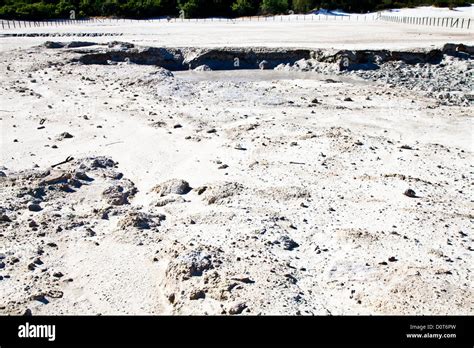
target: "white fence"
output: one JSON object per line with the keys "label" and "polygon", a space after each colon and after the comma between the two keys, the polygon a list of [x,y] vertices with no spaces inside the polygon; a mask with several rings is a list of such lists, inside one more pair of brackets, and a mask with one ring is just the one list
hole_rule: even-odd
{"label": "white fence", "polygon": [[364,15],[319,15],[312,14],[308,15],[296,15],[274,16],[264,16],[242,17],[232,19],[228,18],[195,18],[193,19],[179,18],[135,19],[94,18],[84,19],[65,19],[38,21],[0,20],[2,30],[38,27],[55,27],[67,25],[98,24],[141,23],[169,22],[171,23],[182,22],[194,22],[198,23],[213,22],[286,22],[323,21],[372,21],[376,19],[376,15],[372,14]]}
{"label": "white fence", "polygon": [[461,18],[439,17],[419,17],[397,16],[392,16],[382,15],[377,18],[380,20],[402,24],[417,25],[430,26],[451,28],[466,29],[470,29],[472,26],[471,21],[473,20],[470,18]]}
{"label": "white fence", "polygon": [[307,15],[264,16],[243,17],[231,19],[229,18],[196,18],[192,19],[180,18],[135,19],[94,18],[84,19],[65,19],[37,21],[0,20],[2,30],[38,27],[55,27],[68,25],[107,24],[134,23],[148,23],[165,22],[174,23],[181,22],[185,23],[228,22],[287,22],[342,21],[363,22],[379,20],[396,23],[464,29],[468,29],[472,28],[474,19],[469,18],[427,17],[419,17],[395,16],[377,14],[355,15],[335,15],[311,14]]}

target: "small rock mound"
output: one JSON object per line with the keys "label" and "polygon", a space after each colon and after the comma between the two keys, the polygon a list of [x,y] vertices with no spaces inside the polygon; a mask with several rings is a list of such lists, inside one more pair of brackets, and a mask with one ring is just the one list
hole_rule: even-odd
{"label": "small rock mound", "polygon": [[188,182],[183,180],[177,179],[171,179],[156,186],[153,190],[154,192],[158,193],[161,198],[170,194],[184,195],[190,192],[192,190],[191,189]]}
{"label": "small rock mound", "polygon": [[117,206],[129,204],[129,199],[135,195],[138,191],[135,186],[131,181],[127,179],[120,180],[120,184],[114,184],[105,189],[102,194],[109,204]]}
{"label": "small rock mound", "polygon": [[107,157],[101,156],[97,157],[90,157],[85,159],[81,161],[79,165],[79,169],[85,171],[89,170],[90,171],[98,169],[113,168],[117,165],[117,163],[111,159]]}
{"label": "small rock mound", "polygon": [[217,204],[221,203],[223,199],[233,196],[239,193],[243,188],[241,184],[234,182],[223,182],[225,183],[220,183],[209,185],[203,186],[196,189],[196,192],[209,204]]}
{"label": "small rock mound", "polygon": [[136,228],[140,230],[147,230],[161,225],[161,221],[165,220],[167,218],[163,215],[152,215],[141,212],[129,212],[119,223],[119,227],[122,229],[126,229],[130,227]]}
{"label": "small rock mound", "polygon": [[298,247],[299,247],[299,244],[297,243],[289,237],[287,236],[282,236],[278,241],[282,246],[284,250],[292,251],[293,250]]}
{"label": "small rock mound", "polygon": [[170,276],[176,279],[186,280],[196,276],[202,276],[204,272],[215,268],[215,263],[216,255],[203,250],[195,250],[179,256],[174,260],[170,264],[166,272],[167,276]]}

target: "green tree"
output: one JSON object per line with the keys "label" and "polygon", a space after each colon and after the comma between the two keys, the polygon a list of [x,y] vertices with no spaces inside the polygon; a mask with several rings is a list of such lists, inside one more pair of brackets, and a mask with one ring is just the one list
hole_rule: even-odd
{"label": "green tree", "polygon": [[188,18],[197,16],[199,12],[199,6],[200,8],[199,0],[187,0],[185,1],[179,0],[178,4],[178,8],[183,11],[184,11],[185,16]]}
{"label": "green tree", "polygon": [[232,5],[232,10],[236,13],[241,16],[250,15],[254,13],[255,9],[253,5],[251,0],[236,0]]}
{"label": "green tree", "polygon": [[288,1],[286,0],[263,0],[260,7],[262,11],[263,12],[267,14],[272,14],[285,13],[288,9]]}
{"label": "green tree", "polygon": [[73,10],[77,10],[73,4],[72,1],[66,0],[60,0],[55,7],[55,13],[56,17],[67,18],[71,17],[70,16],[70,11]]}
{"label": "green tree", "polygon": [[315,8],[316,4],[316,1],[312,0],[293,0],[293,9],[296,12],[304,13],[309,11]]}

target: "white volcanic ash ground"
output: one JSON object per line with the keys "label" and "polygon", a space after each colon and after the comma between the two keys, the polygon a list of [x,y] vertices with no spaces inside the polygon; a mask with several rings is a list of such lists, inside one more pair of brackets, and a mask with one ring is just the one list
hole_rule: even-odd
{"label": "white volcanic ash ground", "polygon": [[[158,67],[133,65],[82,65],[69,63],[78,54],[71,50],[49,50],[39,47],[1,53],[0,246],[0,312],[6,314],[369,314],[472,314],[472,184],[473,180],[472,106],[445,105],[438,99],[405,87],[337,75],[267,71],[215,72],[211,71],[170,73]],[[74,159],[51,168],[69,156]]]}

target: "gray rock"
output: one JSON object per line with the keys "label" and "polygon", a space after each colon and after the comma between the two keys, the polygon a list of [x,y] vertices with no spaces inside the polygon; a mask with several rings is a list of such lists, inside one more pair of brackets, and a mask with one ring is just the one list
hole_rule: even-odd
{"label": "gray rock", "polygon": [[52,49],[63,48],[65,45],[65,43],[57,42],[48,41],[44,43],[44,47]]}
{"label": "gray rock", "polygon": [[416,198],[417,196],[415,191],[411,189],[407,189],[404,193],[405,196],[412,198]]}
{"label": "gray rock", "polygon": [[33,203],[33,204],[28,205],[28,210],[34,212],[38,212],[42,210],[41,206],[38,204]]}
{"label": "gray rock", "polygon": [[215,255],[202,250],[195,250],[179,256],[171,262],[167,270],[167,275],[170,276],[170,275],[178,279],[185,280],[195,277],[202,276],[204,272],[215,268]]}
{"label": "gray rock", "polygon": [[109,204],[117,206],[129,204],[129,198],[133,197],[136,194],[137,190],[133,183],[129,180],[125,179],[119,182],[122,184],[113,185],[104,190],[102,194]]}
{"label": "gray rock", "polygon": [[73,135],[67,132],[64,132],[60,134],[57,138],[57,140],[59,140],[60,142],[60,140],[73,138]]}
{"label": "gray rock", "polygon": [[97,157],[90,157],[83,160],[79,166],[81,170],[85,171],[89,170],[90,171],[98,169],[112,168],[116,166],[117,164],[116,162],[111,159],[107,157],[101,156]]}
{"label": "gray rock", "polygon": [[289,237],[288,236],[284,236],[280,238],[279,241],[285,250],[287,250],[291,251],[300,246],[299,245],[298,243],[297,243]]}
{"label": "gray rock", "polygon": [[195,289],[191,291],[189,299],[192,300],[204,299],[206,296],[205,292],[201,290],[197,290]]}
{"label": "gray rock", "polygon": [[0,222],[11,222],[11,220],[6,214],[2,214],[1,216],[0,214]]}
{"label": "gray rock", "polygon": [[233,305],[229,308],[229,314],[232,315],[237,315],[242,313],[248,306],[244,303],[237,303]]}
{"label": "gray rock", "polygon": [[84,181],[92,181],[92,179],[83,171],[76,171],[74,175],[75,179],[76,179]]}
{"label": "gray rock", "polygon": [[191,189],[188,182],[183,180],[177,179],[171,179],[156,186],[153,190],[153,191],[158,193],[160,197],[163,197],[172,194],[184,195],[190,192],[192,190]]}

